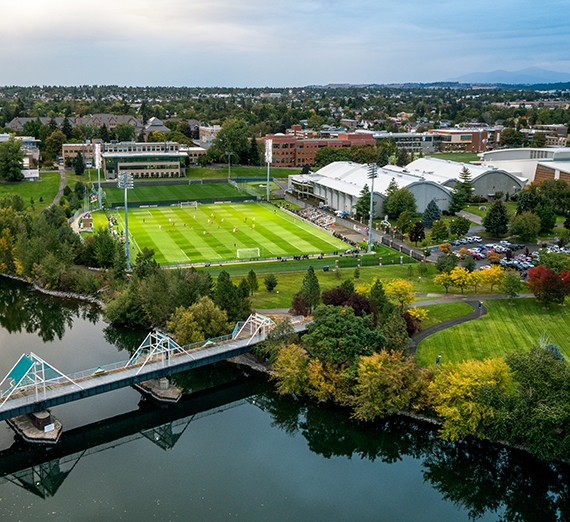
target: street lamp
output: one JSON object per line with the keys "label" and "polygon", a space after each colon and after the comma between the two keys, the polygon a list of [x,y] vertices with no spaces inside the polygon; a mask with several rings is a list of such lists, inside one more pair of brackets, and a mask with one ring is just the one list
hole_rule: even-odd
{"label": "street lamp", "polygon": [[230,180],[231,160],[231,156],[233,155],[233,152],[229,151],[226,151],[225,154],[228,158],[228,183]]}
{"label": "street lamp", "polygon": [[132,174],[127,172],[122,172],[118,174],[118,188],[124,189],[125,209],[125,222],[126,244],[126,252],[127,270],[130,270],[130,257],[129,240],[128,225],[127,202],[127,189],[132,189],[134,186]]}
{"label": "street lamp", "polygon": [[368,165],[368,178],[371,179],[370,204],[369,234],[368,250],[369,254],[372,250],[372,231],[373,217],[374,195],[374,180],[377,176],[377,166],[374,162]]}
{"label": "street lamp", "polygon": [[419,275],[418,280],[418,295],[420,292],[421,276],[420,277]]}

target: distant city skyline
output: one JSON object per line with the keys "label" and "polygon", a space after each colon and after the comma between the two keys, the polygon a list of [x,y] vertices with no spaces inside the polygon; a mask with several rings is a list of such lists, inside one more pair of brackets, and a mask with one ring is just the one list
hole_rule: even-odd
{"label": "distant city skyline", "polygon": [[24,3],[11,2],[3,6],[3,30],[0,34],[0,85],[70,85],[91,84],[199,86],[273,87],[337,83],[361,84],[445,81],[478,71],[489,72],[499,70],[513,71],[533,67],[570,73],[570,46],[567,42],[570,25],[570,3],[560,0],[537,3],[526,0],[493,2],[486,0],[469,3],[446,0],[423,2],[416,0],[353,1],[325,0],[291,0],[286,3],[269,0],[193,0],[162,0],[158,3],[147,0],[101,1],[85,5],[69,0],[30,0]]}

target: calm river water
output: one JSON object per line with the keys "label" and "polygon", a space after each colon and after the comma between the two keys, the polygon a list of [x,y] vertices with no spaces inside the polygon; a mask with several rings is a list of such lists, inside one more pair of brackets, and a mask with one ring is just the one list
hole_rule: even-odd
{"label": "calm river water", "polygon": [[[177,382],[192,392],[177,405],[162,409],[129,388],[55,408],[51,411],[64,423],[64,432],[58,446],[49,449],[27,445],[17,440],[4,422],[0,433],[0,517],[4,520],[125,521],[168,520],[325,521],[533,521],[570,520],[570,468],[564,464],[540,462],[521,452],[475,441],[453,444],[442,442],[431,427],[400,418],[369,424],[353,422],[345,410],[274,394],[264,377],[227,363],[176,376]],[[129,358],[129,352],[144,338],[145,333],[112,328],[102,322],[96,310],[78,302],[45,297],[20,284],[0,279],[0,378],[4,376],[22,353],[34,352],[66,374]]]}

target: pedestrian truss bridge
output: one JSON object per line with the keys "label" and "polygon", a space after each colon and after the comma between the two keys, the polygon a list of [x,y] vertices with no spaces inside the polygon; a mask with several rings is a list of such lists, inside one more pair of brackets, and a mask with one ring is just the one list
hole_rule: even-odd
{"label": "pedestrian truss bridge", "polygon": [[[160,379],[175,373],[200,367],[231,358],[249,352],[252,346],[264,340],[275,324],[271,319],[259,314],[251,314],[247,321],[237,323],[232,334],[187,345],[180,346],[168,336],[158,332],[150,332],[129,361],[123,361],[66,375],[33,353],[23,354],[0,384],[0,421],[107,392],[153,379]],[[294,330],[298,333],[304,332],[310,320],[300,316],[292,319],[291,323]]]}

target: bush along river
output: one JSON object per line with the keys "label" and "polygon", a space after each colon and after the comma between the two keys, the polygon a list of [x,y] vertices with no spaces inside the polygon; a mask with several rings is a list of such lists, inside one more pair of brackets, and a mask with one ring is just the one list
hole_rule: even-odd
{"label": "bush along river", "polygon": [[[119,520],[132,521],[158,520],[334,521],[558,521],[570,520],[570,467],[563,463],[542,462],[521,451],[475,440],[452,443],[441,440],[434,426],[395,416],[379,422],[363,423],[353,420],[345,409],[304,399],[277,396],[265,376],[231,363],[221,363],[172,377],[187,393],[176,405],[158,406],[130,387],[51,409],[65,427],[57,446],[29,445],[17,439],[5,423],[0,433],[0,515],[3,520],[50,520],[67,521]],[[127,359],[148,332],[112,328],[103,322],[96,307],[81,302],[42,295],[21,283],[0,278],[0,373],[3,378],[23,352],[34,352],[65,374]]]}

